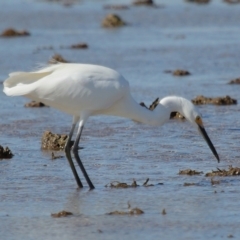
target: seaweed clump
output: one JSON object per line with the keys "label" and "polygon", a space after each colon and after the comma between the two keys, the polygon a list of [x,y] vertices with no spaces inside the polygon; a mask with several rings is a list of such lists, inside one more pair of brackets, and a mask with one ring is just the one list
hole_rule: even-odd
{"label": "seaweed clump", "polygon": [[202,171],[199,172],[195,170],[189,169],[185,169],[187,170],[181,170],[179,171],[179,175],[191,175],[189,176],[195,175],[199,175],[203,173]]}
{"label": "seaweed clump", "polygon": [[51,59],[47,62],[51,64],[56,64],[60,62],[63,63],[67,63],[70,61],[65,60],[60,54],[56,54],[52,56]]}
{"label": "seaweed clump", "polygon": [[219,97],[213,98],[205,97],[201,95],[199,96],[198,96],[194,99],[192,100],[193,104],[197,105],[208,104],[222,105],[226,105],[237,104],[237,100],[230,97],[231,96]]}
{"label": "seaweed clump", "polygon": [[174,73],[171,73],[175,76],[186,76],[190,75],[190,72],[186,70],[178,69],[172,72]]}
{"label": "seaweed clump", "polygon": [[4,30],[1,35],[3,37],[14,37],[29,36],[30,34],[30,33],[24,30],[20,31],[16,30],[12,28],[11,28]]}
{"label": "seaweed clump", "polygon": [[41,102],[32,101],[30,102],[25,104],[24,107],[45,107],[46,105],[45,104]]}
{"label": "seaweed clump", "polygon": [[[236,78],[238,79],[234,79],[229,82],[229,84],[240,84],[240,78]],[[240,1],[239,0],[239,2],[240,2]]]}
{"label": "seaweed clump", "polygon": [[218,169],[216,170],[205,174],[206,177],[223,176],[236,176],[240,175],[240,169],[239,167],[235,167],[229,166],[229,169],[228,170],[216,168]]}
{"label": "seaweed clump", "polygon": [[45,150],[63,150],[65,146],[66,142],[68,138],[68,136],[64,134],[55,134],[49,131],[45,131],[43,134],[41,142],[41,148]]}
{"label": "seaweed clump", "polygon": [[9,159],[13,157],[14,156],[11,151],[8,147],[5,148],[0,145],[0,159]]}
{"label": "seaweed clump", "polygon": [[65,211],[64,209],[63,211],[56,213],[51,214],[51,216],[55,218],[66,217],[72,215],[73,215],[73,213]]}
{"label": "seaweed clump", "polygon": [[135,207],[137,208],[131,208],[131,206],[129,202],[128,203],[128,211],[117,211],[119,210],[107,213],[107,215],[140,215],[144,213],[144,211],[139,208]]}
{"label": "seaweed clump", "polygon": [[110,14],[108,15],[104,18],[102,22],[102,26],[106,28],[114,28],[124,26],[127,24],[117,15],[114,14]]}
{"label": "seaweed clump", "polygon": [[140,6],[140,5],[151,6],[155,5],[153,0],[137,0],[133,2],[133,5]]}
{"label": "seaweed clump", "polygon": [[[134,188],[140,186],[140,184],[139,186],[134,178],[132,184],[122,183],[118,181],[114,181],[106,185],[105,186],[105,187],[116,188]],[[149,178],[147,178],[145,182],[141,185],[145,187],[156,186],[153,184],[148,184]],[[163,183],[157,183],[159,184],[155,184],[158,185],[163,185]]]}

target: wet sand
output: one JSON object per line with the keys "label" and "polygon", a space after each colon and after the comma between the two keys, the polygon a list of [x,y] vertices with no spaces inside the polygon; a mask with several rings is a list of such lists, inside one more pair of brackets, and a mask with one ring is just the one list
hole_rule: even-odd
{"label": "wet sand", "polygon": [[[96,188],[92,191],[88,191],[87,183],[83,181],[84,189],[78,190],[66,158],[51,159],[52,151],[41,151],[41,138],[44,131],[48,130],[55,133],[68,134],[72,118],[51,108],[25,108],[24,104],[30,100],[19,97],[13,98],[7,97],[0,90],[0,145],[9,147],[15,156],[10,160],[0,160],[0,223],[1,239],[133,239],[227,239],[232,235],[236,240],[240,233],[239,227],[240,221],[238,211],[240,204],[239,176],[219,177],[214,178],[220,184],[212,184],[211,177],[204,177],[206,173],[217,168],[226,169],[231,165],[239,167],[239,158],[240,110],[239,105],[220,106],[210,105],[197,106],[202,113],[207,131],[220,156],[221,162],[218,164],[208,147],[196,130],[192,128],[188,122],[176,119],[169,121],[165,126],[155,128],[135,123],[126,119],[102,116],[91,118],[88,122],[83,133],[81,156],[85,166]],[[134,98],[148,106],[158,97],[174,94],[192,99],[199,95],[210,97],[230,96],[240,102],[239,85],[227,84],[230,80],[239,78],[239,54],[240,48],[239,19],[240,4],[229,4],[217,1],[202,5],[188,3],[183,1],[171,1],[164,3],[164,7],[155,8],[142,6],[133,6],[130,1],[123,0],[118,3],[130,6],[125,10],[104,9],[104,5],[113,3],[109,1],[79,1],[68,7],[59,2],[12,0],[0,3],[0,31],[10,28],[29,31],[30,37],[0,38],[0,82],[7,78],[9,72],[32,69],[39,65],[46,64],[51,56],[57,53],[72,62],[93,63],[111,67],[119,71],[129,80]],[[105,29],[101,27],[102,20],[109,13],[118,14],[129,25],[116,29]],[[130,183],[135,179],[139,183],[143,183],[148,177],[154,186],[122,189],[109,188],[104,185],[114,181]],[[128,211],[128,201],[133,208],[137,207],[143,210],[145,214],[135,216],[123,215],[105,215],[115,211]],[[189,71],[192,75],[177,77],[164,71],[182,69]],[[205,173],[192,176],[179,175],[179,171],[188,168]],[[73,215],[61,218],[54,218],[50,215],[63,210],[72,212]],[[68,47],[81,42],[87,43],[88,49],[72,49]],[[184,183],[196,183],[185,187]],[[61,151],[54,155],[65,155]],[[155,1],[159,6],[164,2]],[[161,214],[164,208],[167,214]]]}

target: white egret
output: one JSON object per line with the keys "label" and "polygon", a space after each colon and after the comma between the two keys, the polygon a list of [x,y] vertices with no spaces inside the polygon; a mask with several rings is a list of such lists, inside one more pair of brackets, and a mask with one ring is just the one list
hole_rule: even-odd
{"label": "white egret", "polygon": [[219,157],[215,149],[204,128],[201,116],[195,106],[188,100],[184,98],[175,96],[169,96],[155,102],[156,108],[152,111],[142,106],[135,101],[131,95],[128,81],[120,74],[112,69],[101,66],[85,64],[61,63],[51,65],[34,72],[16,72],[9,74],[9,78],[4,81],[4,93],[9,96],[24,96],[32,100],[39,101],[47,105],[67,113],[73,116],[73,122],[65,148],[65,152],[78,186],[82,188],[83,186],[73,163],[70,150],[71,150],[70,142],[76,125],[78,122],[78,129],[76,139],[73,146],[73,153],[90,188],[93,189],[94,187],[83,165],[78,153],[79,148],[78,146],[83,128],[89,117],[96,115],[110,115],[128,118],[139,122],[156,126],[163,125],[170,117],[171,112],[179,112],[198,129],[206,141],[211,150],[219,162]]}

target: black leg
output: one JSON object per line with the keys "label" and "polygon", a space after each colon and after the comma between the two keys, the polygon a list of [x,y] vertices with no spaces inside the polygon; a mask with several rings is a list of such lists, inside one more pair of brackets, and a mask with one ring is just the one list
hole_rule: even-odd
{"label": "black leg", "polygon": [[71,155],[71,148],[70,144],[74,129],[75,129],[76,124],[73,124],[71,130],[69,134],[68,139],[65,146],[65,153],[71,168],[76,181],[78,186],[80,187],[78,188],[82,188],[83,186],[81,181],[75,168]]}
{"label": "black leg", "polygon": [[79,128],[77,134],[76,139],[73,146],[73,151],[75,158],[78,163],[85,178],[88,184],[90,189],[94,189],[95,188],[90,179],[83,165],[78,153],[78,146],[80,139],[83,128],[83,126],[79,126]]}

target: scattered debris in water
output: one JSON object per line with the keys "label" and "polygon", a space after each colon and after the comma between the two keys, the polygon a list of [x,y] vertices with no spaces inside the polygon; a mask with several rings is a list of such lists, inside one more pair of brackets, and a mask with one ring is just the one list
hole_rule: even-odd
{"label": "scattered debris in water", "polygon": [[88,47],[89,46],[85,43],[77,43],[79,44],[75,44],[71,45],[71,48],[74,49],[87,49]]}
{"label": "scattered debris in water", "polygon": [[0,159],[9,159],[13,157],[14,156],[9,148],[7,147],[4,149],[5,148],[0,145]]}
{"label": "scattered debris in water", "polygon": [[162,215],[166,215],[167,214],[165,208],[162,210]]}
{"label": "scattered debris in water", "polygon": [[211,181],[212,186],[213,185],[220,184],[220,181],[218,180],[214,180],[212,176]]}
{"label": "scattered debris in water", "polygon": [[66,63],[70,62],[66,60],[59,54],[54,54],[56,55],[53,55],[49,61],[48,62],[48,63],[53,64],[55,64],[59,62]]}
{"label": "scattered debris in water", "polygon": [[140,215],[144,213],[144,211],[139,208],[135,207],[137,208],[131,208],[131,206],[129,202],[128,203],[128,211],[115,211],[107,213],[107,215]]}
{"label": "scattered debris in water", "polygon": [[[130,185],[126,183],[122,183],[118,181],[114,181],[106,185],[105,186],[105,187],[116,188],[134,188],[140,186],[140,184],[139,186],[134,178],[133,181],[131,185]],[[145,182],[144,182],[142,186],[147,187],[158,185],[163,185],[163,183],[159,183],[154,185],[155,184],[148,184],[149,178],[147,178]]]}
{"label": "scattered debris in water", "polygon": [[237,104],[237,100],[231,98],[230,96],[222,97],[211,98],[205,97],[201,95],[202,96],[198,96],[194,99],[192,101],[195,105],[208,104],[222,105],[226,105]]}
{"label": "scattered debris in water", "polygon": [[240,78],[236,78],[238,79],[234,79],[229,82],[229,84],[240,84]]}
{"label": "scattered debris in water", "polygon": [[179,175],[192,175],[190,176],[195,175],[199,175],[203,173],[201,170],[199,173],[199,171],[188,169],[184,170],[180,170],[179,172]]}
{"label": "scattered debris in water", "polygon": [[102,27],[108,28],[112,28],[124,26],[127,24],[117,15],[114,14],[110,14],[106,16],[102,22]]}
{"label": "scattered debris in water", "polygon": [[32,101],[30,102],[25,104],[24,107],[45,107],[46,105],[45,104],[41,102]]}
{"label": "scattered debris in water", "polygon": [[52,160],[59,159],[59,158],[63,158],[65,156],[55,156],[54,152],[52,152],[51,157]]}
{"label": "scattered debris in water", "polygon": [[126,5],[112,5],[108,4],[110,5],[104,5],[104,9],[120,10],[125,10],[130,8]]}
{"label": "scattered debris in water", "polygon": [[147,187],[151,186],[155,186],[152,184],[148,184],[149,178],[147,178],[145,182],[144,181],[143,186]]}
{"label": "scattered debris in water", "polygon": [[198,185],[196,183],[184,183],[184,186],[189,186]]}
{"label": "scattered debris in water", "polygon": [[50,215],[55,218],[66,217],[72,215],[73,215],[73,213],[65,211],[65,210],[62,211],[58,213],[54,213]]}
{"label": "scattered debris in water", "polygon": [[15,30],[15,29],[10,28],[5,30],[4,30],[1,35],[3,37],[13,37],[26,36],[30,36],[30,33],[24,30],[20,31]]}
{"label": "scattered debris in water", "polygon": [[218,169],[215,171],[210,172],[205,174],[206,177],[222,176],[235,176],[240,175],[240,168],[236,167],[229,166],[229,169],[228,170],[216,168]]}
{"label": "scattered debris in water", "polygon": [[[43,134],[41,142],[41,148],[45,150],[63,150],[65,146],[68,136],[64,134],[55,134],[49,131],[45,131]],[[72,143],[73,145],[73,142]]]}
{"label": "scattered debris in water", "polygon": [[175,76],[186,76],[190,75],[190,72],[186,70],[184,70],[178,69],[174,71],[171,73]]}
{"label": "scattered debris in water", "polygon": [[233,238],[235,237],[231,234],[227,236],[229,237],[227,238]]}

